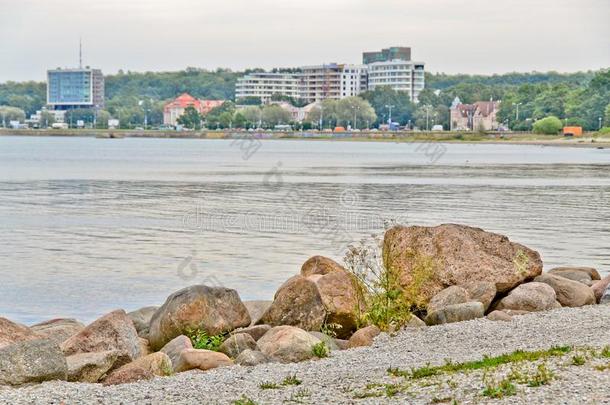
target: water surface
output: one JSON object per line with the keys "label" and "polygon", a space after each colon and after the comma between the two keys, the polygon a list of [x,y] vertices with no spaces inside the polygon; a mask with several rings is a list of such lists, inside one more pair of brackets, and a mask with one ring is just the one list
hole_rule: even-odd
{"label": "water surface", "polygon": [[28,324],[57,316],[71,316],[87,322],[116,307],[132,310],[144,305],[161,304],[169,293],[197,282],[237,288],[243,299],[270,299],[278,286],[297,271],[309,256],[320,253],[341,261],[346,244],[383,231],[384,221],[429,225],[451,222],[468,224],[504,234],[541,252],[546,268],[561,265],[591,265],[606,273],[610,271],[610,150],[513,145],[435,144],[269,140],[254,144],[229,140],[127,139],[0,137],[0,315]]}

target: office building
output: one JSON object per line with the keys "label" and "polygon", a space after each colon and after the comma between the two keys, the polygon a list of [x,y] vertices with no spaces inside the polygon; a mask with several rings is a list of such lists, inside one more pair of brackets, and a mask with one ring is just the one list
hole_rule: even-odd
{"label": "office building", "polygon": [[47,70],[47,103],[49,109],[58,110],[67,110],[81,108],[96,108],[100,109],[104,107],[104,77],[101,70],[88,68],[63,69]]}

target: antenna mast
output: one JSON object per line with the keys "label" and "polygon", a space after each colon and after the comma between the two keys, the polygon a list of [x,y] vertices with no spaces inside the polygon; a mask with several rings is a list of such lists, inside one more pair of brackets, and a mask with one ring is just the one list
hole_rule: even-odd
{"label": "antenna mast", "polygon": [[83,69],[82,68],[82,37],[79,37],[79,68]]}

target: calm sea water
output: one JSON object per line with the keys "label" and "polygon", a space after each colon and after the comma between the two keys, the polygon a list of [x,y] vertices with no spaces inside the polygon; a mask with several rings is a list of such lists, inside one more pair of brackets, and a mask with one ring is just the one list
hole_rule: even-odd
{"label": "calm sea water", "polygon": [[161,304],[172,291],[197,282],[236,288],[244,299],[270,299],[278,286],[297,271],[309,256],[320,253],[341,261],[346,244],[383,231],[384,221],[430,225],[451,222],[468,224],[504,234],[541,252],[546,268],[558,265],[589,265],[610,273],[610,150],[507,145],[425,144],[268,140],[260,143],[224,140],[121,139],[0,137],[0,315],[27,324],[59,316],[71,316],[87,322],[116,307],[132,310],[145,305]]}

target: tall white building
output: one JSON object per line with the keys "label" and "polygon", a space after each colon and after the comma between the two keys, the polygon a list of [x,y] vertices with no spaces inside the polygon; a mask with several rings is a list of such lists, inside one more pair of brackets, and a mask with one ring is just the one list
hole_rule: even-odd
{"label": "tall white building", "polygon": [[260,72],[248,74],[243,77],[238,79],[236,85],[235,98],[238,99],[249,97],[255,97],[260,98],[263,103],[268,103],[274,94],[279,94],[295,98],[300,98],[300,82],[297,74],[287,73],[274,73]]}
{"label": "tall white building", "polygon": [[392,60],[386,61],[374,62],[367,65],[368,71],[368,89],[373,91],[376,87],[383,86],[388,86],[397,91],[401,91],[408,92],[412,101],[417,102],[419,93],[424,89],[424,63],[401,60]]}

